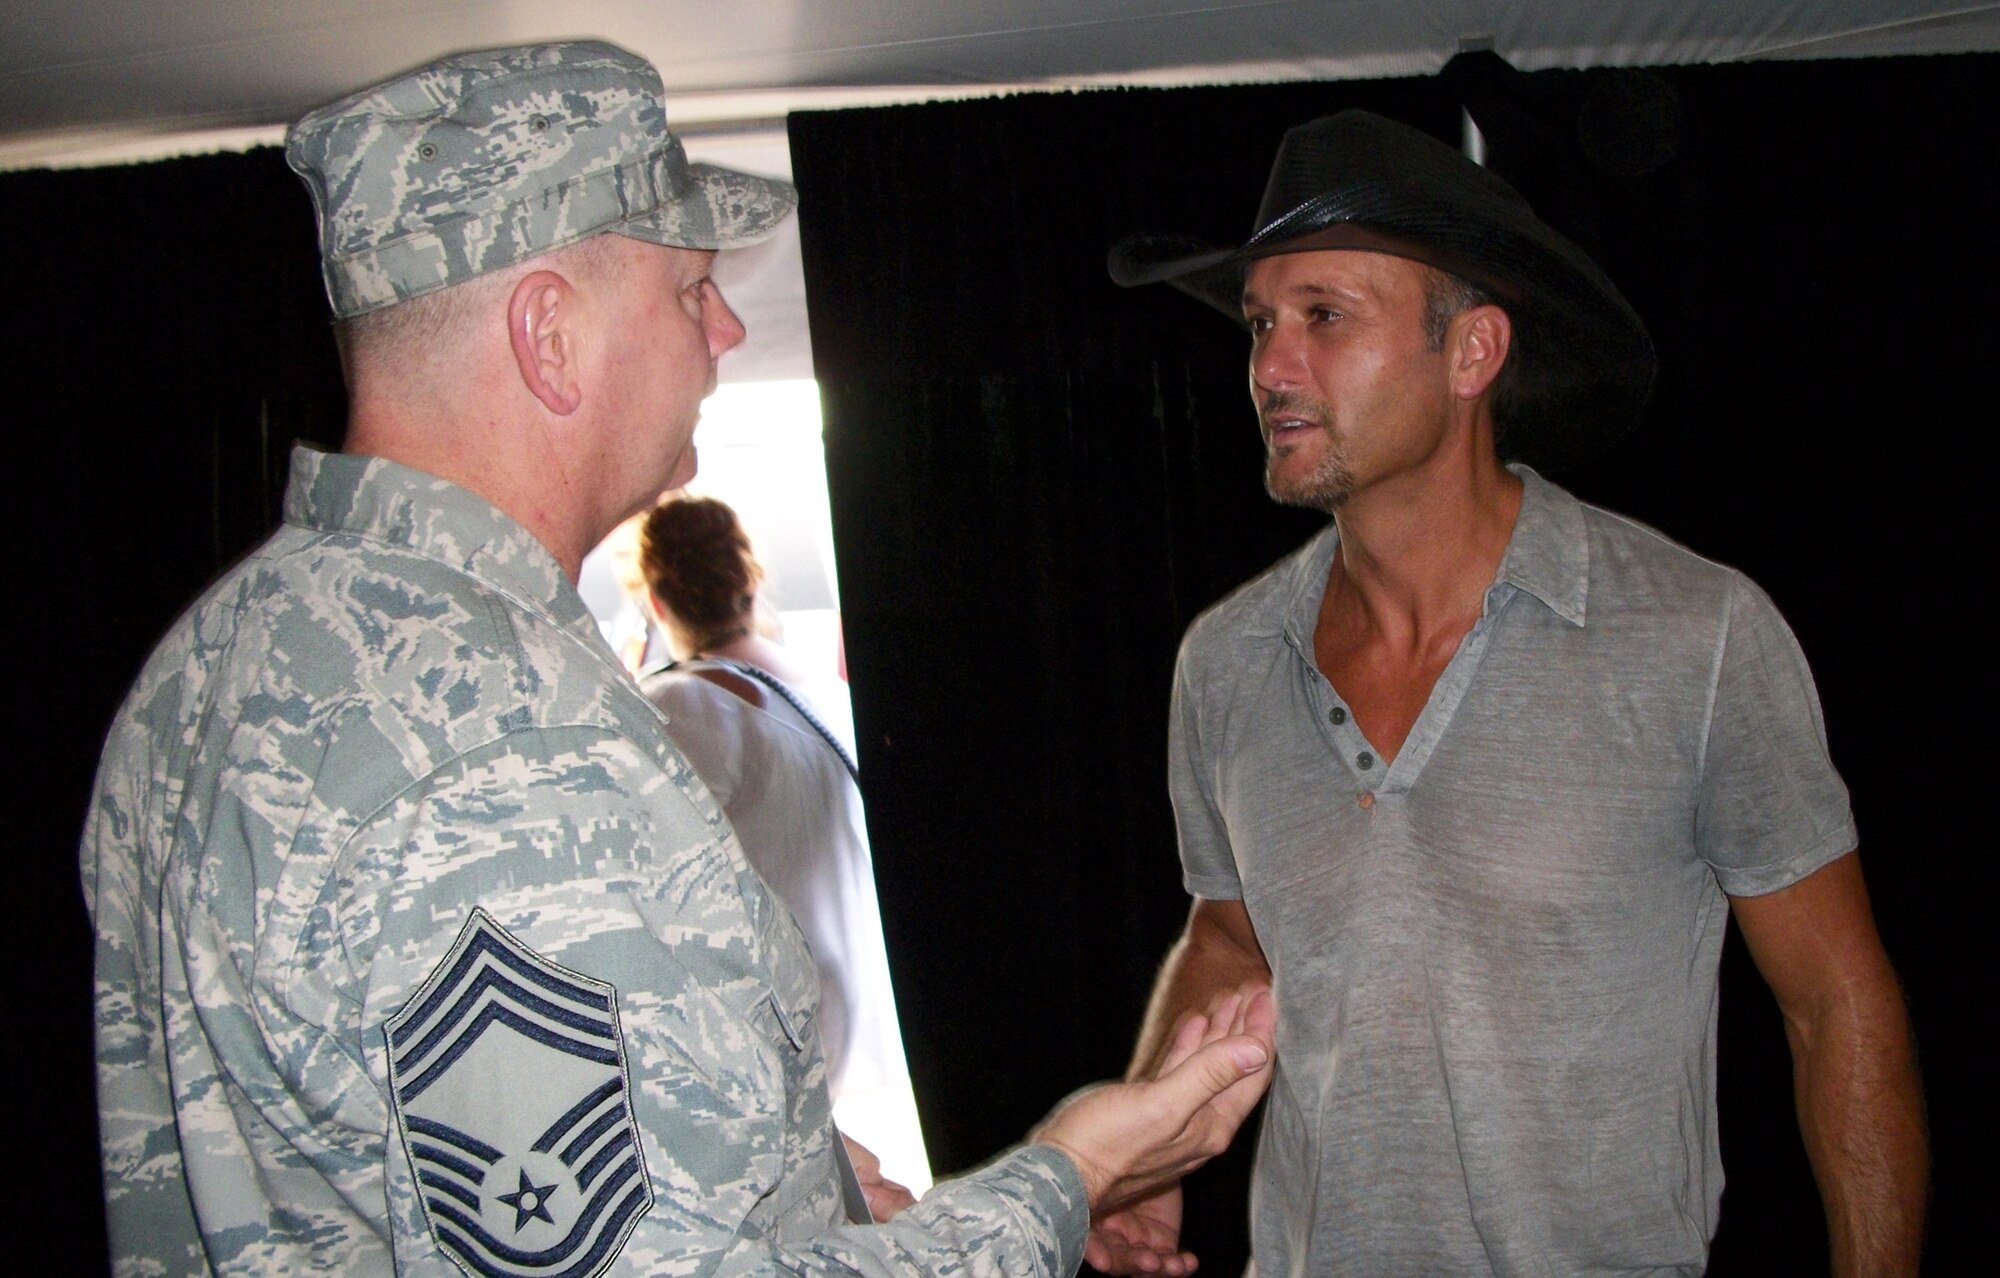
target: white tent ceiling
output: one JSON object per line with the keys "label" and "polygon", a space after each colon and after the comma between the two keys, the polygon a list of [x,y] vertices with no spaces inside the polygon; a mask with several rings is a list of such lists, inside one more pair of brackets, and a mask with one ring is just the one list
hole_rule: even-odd
{"label": "white tent ceiling", "polygon": [[[2000,49],[2000,3],[1942,0],[729,0],[309,0],[13,0],[0,8],[0,169],[123,161],[278,142],[284,122],[314,106],[445,51],[584,35],[614,40],[652,59],[668,87],[670,116],[697,157],[776,176],[790,175],[781,119],[790,110],[1093,85],[1256,82],[1433,73],[1468,41],[1486,42],[1517,67],[1668,64],[1761,58],[1861,56]],[[727,381],[811,376],[796,221],[772,242],[724,257],[716,272],[754,337],[722,366]]]}
{"label": "white tent ceiling", "polygon": [[1431,73],[1469,37],[1482,38],[1521,69],[2000,49],[2000,4],[1965,0],[729,0],[571,0],[533,5],[514,0],[13,0],[0,9],[0,168],[186,150],[188,132],[230,130],[256,141],[301,111],[445,50],[581,35],[609,38],[651,58],[663,72],[676,122],[699,129],[774,120],[793,107],[911,99],[1013,88],[1119,83],[1207,83]]}

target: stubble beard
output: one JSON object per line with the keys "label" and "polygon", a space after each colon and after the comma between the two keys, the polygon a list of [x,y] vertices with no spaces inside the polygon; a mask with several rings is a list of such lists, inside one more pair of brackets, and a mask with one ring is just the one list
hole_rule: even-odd
{"label": "stubble beard", "polygon": [[1281,481],[1277,477],[1278,463],[1293,452],[1298,445],[1281,447],[1271,442],[1266,428],[1267,461],[1265,483],[1267,494],[1279,504],[1317,510],[1331,515],[1348,500],[1354,489],[1354,475],[1325,422],[1329,415],[1323,405],[1307,404],[1299,397],[1278,392],[1267,397],[1262,408],[1265,420],[1273,413],[1304,406],[1310,409],[1324,438],[1323,452],[1320,458],[1303,477]]}

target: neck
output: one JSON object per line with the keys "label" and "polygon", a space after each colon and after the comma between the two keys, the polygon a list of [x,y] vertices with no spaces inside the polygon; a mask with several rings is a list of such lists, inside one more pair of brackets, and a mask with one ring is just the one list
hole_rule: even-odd
{"label": "neck", "polygon": [[1487,452],[1486,464],[1430,469],[1402,477],[1389,486],[1357,494],[1335,514],[1341,544],[1329,576],[1327,593],[1357,607],[1377,630],[1419,637],[1464,628],[1478,613],[1509,541],[1521,502],[1523,483]]}
{"label": "neck", "polygon": [[589,498],[546,433],[531,423],[510,423],[495,419],[467,420],[435,406],[381,408],[381,398],[357,394],[343,450],[349,453],[381,457],[421,471],[471,491],[522,525],[550,552],[573,584],[579,579],[582,559],[608,529],[597,529]]}
{"label": "neck", "polygon": [[706,636],[694,646],[696,656],[720,656],[743,660],[751,660],[747,653],[753,648],[754,634],[749,624],[742,624],[735,627]]}

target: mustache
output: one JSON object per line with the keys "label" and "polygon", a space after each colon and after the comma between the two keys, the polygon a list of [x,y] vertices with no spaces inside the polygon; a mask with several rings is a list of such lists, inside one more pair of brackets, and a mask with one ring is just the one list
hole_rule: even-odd
{"label": "mustache", "polygon": [[1327,406],[1316,397],[1300,391],[1280,389],[1265,392],[1259,403],[1260,418],[1267,423],[1273,416],[1290,413],[1305,417],[1322,424],[1328,419]]}

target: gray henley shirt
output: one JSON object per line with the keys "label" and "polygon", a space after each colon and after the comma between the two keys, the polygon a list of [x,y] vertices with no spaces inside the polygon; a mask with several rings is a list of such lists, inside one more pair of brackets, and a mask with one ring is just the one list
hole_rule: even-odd
{"label": "gray henley shirt", "polygon": [[1522,511],[1481,615],[1440,678],[1400,753],[1386,765],[1313,661],[1312,633],[1338,538],[1334,526],[1203,615],[1185,638],[1174,687],[1169,776],[1189,892],[1244,902],[1274,973],[1279,1006],[1278,1063],[1251,1195],[1257,1276],[1700,1274],[1722,1190],[1713,1075],[1718,963],[1731,895],[1761,895],[1791,884],[1856,846],[1845,789],[1829,761],[1814,683],[1794,638],[1766,596],[1745,578],[1625,519],[1586,505],[1525,469]]}

